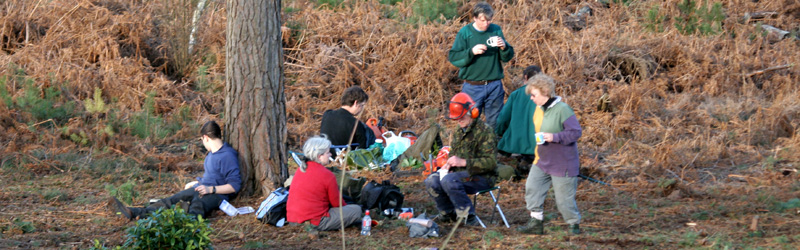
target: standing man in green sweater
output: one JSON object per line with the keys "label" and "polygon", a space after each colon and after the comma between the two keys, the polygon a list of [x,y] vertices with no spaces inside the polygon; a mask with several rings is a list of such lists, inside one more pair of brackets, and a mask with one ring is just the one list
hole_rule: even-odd
{"label": "standing man in green sweater", "polygon": [[503,106],[503,101],[505,94],[502,83],[504,77],[502,63],[510,61],[514,55],[513,48],[505,39],[500,26],[492,23],[494,12],[491,6],[484,1],[475,5],[472,11],[473,22],[460,29],[455,38],[453,45],[448,54],[448,60],[455,66],[460,68],[458,76],[463,80],[462,91],[472,97],[476,103],[476,107],[485,115],[486,123],[490,128],[494,129],[497,117]]}

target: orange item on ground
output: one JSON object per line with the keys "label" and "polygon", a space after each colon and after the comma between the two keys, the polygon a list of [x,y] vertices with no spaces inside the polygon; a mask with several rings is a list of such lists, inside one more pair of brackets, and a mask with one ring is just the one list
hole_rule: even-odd
{"label": "orange item on ground", "polygon": [[386,143],[386,139],[382,136],[384,132],[387,132],[383,129],[384,128],[379,126],[379,124],[378,120],[374,118],[371,118],[367,120],[366,124],[373,132],[376,137],[376,139],[382,139],[383,141],[383,145],[385,148],[387,141]]}
{"label": "orange item on ground", "polygon": [[407,130],[400,132],[399,136],[400,135],[402,137],[409,138],[410,142],[410,145],[413,145],[417,139],[417,135],[413,132],[408,130]]}

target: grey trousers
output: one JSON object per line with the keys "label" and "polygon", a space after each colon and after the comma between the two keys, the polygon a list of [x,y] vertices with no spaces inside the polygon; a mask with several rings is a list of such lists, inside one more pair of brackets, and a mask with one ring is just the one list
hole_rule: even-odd
{"label": "grey trousers", "polygon": [[[329,209],[329,217],[323,217],[317,227],[317,230],[323,231],[338,230],[342,224],[339,222],[343,221],[345,228],[356,223],[361,219],[362,211],[360,205],[350,204],[343,207],[337,207]],[[344,217],[340,217],[340,210],[342,210],[343,216]]]}
{"label": "grey trousers", "polygon": [[575,199],[578,181],[578,177],[562,177],[552,176],[546,173],[534,164],[531,168],[526,183],[526,187],[525,200],[527,204],[527,210],[534,212],[543,212],[543,204],[552,183],[554,189],[557,208],[566,222],[571,225],[580,223],[581,216]]}

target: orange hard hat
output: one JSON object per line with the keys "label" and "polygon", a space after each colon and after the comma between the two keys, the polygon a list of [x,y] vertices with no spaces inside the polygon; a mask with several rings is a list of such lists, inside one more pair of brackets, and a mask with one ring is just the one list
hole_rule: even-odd
{"label": "orange hard hat", "polygon": [[468,94],[461,92],[452,97],[448,103],[449,109],[449,115],[446,116],[446,118],[456,120],[462,118],[465,114],[470,113],[470,116],[474,119],[478,117],[479,111],[475,107],[475,103],[471,97]]}

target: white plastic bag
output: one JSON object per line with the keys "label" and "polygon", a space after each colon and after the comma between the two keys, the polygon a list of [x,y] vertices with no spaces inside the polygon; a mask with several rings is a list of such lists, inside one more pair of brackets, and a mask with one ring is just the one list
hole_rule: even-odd
{"label": "white plastic bag", "polygon": [[401,137],[397,135],[392,131],[387,131],[381,135],[386,139],[386,147],[383,152],[382,157],[384,162],[389,162],[395,159],[399,156],[409,148],[411,144],[410,138]]}

